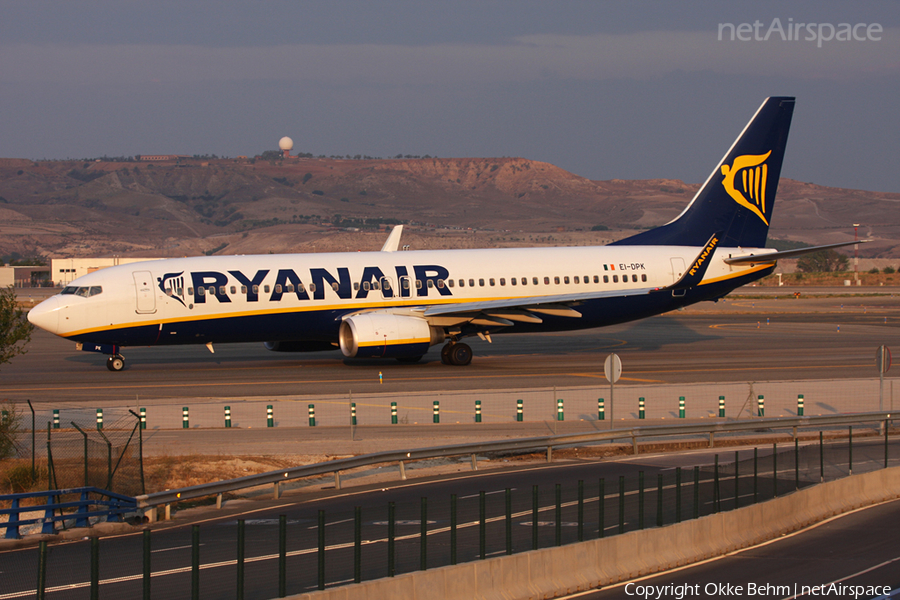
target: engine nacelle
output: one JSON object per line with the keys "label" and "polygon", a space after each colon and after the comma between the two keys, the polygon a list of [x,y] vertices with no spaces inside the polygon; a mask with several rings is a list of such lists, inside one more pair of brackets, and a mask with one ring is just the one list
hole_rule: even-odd
{"label": "engine nacelle", "polygon": [[347,357],[366,358],[393,358],[416,357],[424,355],[430,346],[443,342],[445,338],[444,330],[430,326],[427,320],[413,316],[397,315],[386,313],[363,313],[344,319],[340,327],[339,340],[342,353]]}
{"label": "engine nacelle", "polygon": [[331,351],[338,349],[333,343],[325,341],[276,341],[272,342],[264,342],[264,346],[268,350],[276,352],[308,352]]}

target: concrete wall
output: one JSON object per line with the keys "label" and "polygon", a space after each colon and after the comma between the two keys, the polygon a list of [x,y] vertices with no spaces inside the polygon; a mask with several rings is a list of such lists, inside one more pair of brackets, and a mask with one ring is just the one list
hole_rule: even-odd
{"label": "concrete wall", "polygon": [[618,582],[698,561],[757,544],[849,510],[900,496],[900,466],[826,483],[763,503],[660,528],[628,533],[603,539],[419,572],[326,590],[292,596],[296,600],[371,600],[389,598],[397,600],[456,599],[543,599]]}

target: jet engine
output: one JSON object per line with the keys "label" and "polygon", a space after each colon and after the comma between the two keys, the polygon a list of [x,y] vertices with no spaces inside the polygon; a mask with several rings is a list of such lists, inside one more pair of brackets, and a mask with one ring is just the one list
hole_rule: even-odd
{"label": "jet engine", "polygon": [[433,327],[424,319],[418,317],[376,312],[358,314],[344,319],[340,327],[339,338],[341,351],[346,357],[367,358],[413,358],[423,356],[430,346],[444,342],[445,335],[442,329]]}

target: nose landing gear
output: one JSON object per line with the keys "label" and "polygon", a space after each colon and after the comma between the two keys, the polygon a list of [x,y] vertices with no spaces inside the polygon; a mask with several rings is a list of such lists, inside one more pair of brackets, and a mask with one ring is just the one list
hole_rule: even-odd
{"label": "nose landing gear", "polygon": [[123,356],[116,354],[108,357],[106,365],[108,370],[116,372],[120,371],[124,368],[125,360]]}

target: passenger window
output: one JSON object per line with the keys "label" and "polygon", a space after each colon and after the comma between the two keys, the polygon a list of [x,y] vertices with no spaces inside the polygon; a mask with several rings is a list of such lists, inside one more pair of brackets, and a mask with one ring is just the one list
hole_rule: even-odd
{"label": "passenger window", "polygon": [[407,290],[410,288],[410,284],[409,280],[404,278],[403,280],[402,278],[402,288]]}
{"label": "passenger window", "polygon": [[[194,289],[191,287],[189,287],[188,290],[188,295],[193,295],[194,293]],[[198,293],[200,293],[199,291],[199,287],[198,289]],[[202,295],[201,293],[200,295]]]}
{"label": "passenger window", "polygon": [[421,289],[423,287],[422,284],[422,280],[417,279],[416,282],[416,287],[417,289]]}
{"label": "passenger window", "polygon": [[256,295],[259,293],[259,286],[257,285],[253,285],[252,288],[252,292],[255,296]]}
{"label": "passenger window", "polygon": [[527,285],[527,281],[528,281],[526,277],[522,277],[521,280],[521,284],[524,285],[522,286]]}
{"label": "passenger window", "polygon": [[459,287],[465,287],[465,280],[463,279],[459,279]]}
{"label": "passenger window", "polygon": [[167,296],[173,296],[173,292],[172,288],[166,288],[165,292]]}
{"label": "passenger window", "polygon": [[[211,295],[217,295],[216,292],[216,288],[213,286],[212,285],[209,289],[210,296]],[[224,287],[220,287],[222,295],[224,295]]]}
{"label": "passenger window", "polygon": [[287,284],[285,287],[286,291],[289,293],[293,293],[294,291],[294,285],[292,284]]}
{"label": "passenger window", "polygon": [[533,277],[532,281],[533,285],[538,285],[539,283],[539,281],[537,277]]}
{"label": "passenger window", "polygon": [[593,277],[593,283],[599,283],[599,276],[595,275]]}
{"label": "passenger window", "polygon": [[316,286],[314,283],[310,283],[308,287],[308,290],[313,293],[316,291]]}
{"label": "passenger window", "polygon": [[231,294],[235,294],[236,292],[236,288],[235,286],[231,286],[230,288],[230,292]]}
{"label": "passenger window", "polygon": [[[359,282],[354,282],[353,287],[354,291],[358,291],[360,289],[360,285]],[[366,287],[362,288],[365,289],[365,288]]]}
{"label": "passenger window", "polygon": [[483,279],[479,279],[479,286],[483,287],[485,284],[485,280]]}
{"label": "passenger window", "polygon": [[268,285],[264,285],[263,287],[264,293],[269,293],[270,291],[270,286]]}
{"label": "passenger window", "polygon": [[603,278],[603,282],[605,283],[609,283],[609,277],[606,275],[604,275]]}
{"label": "passenger window", "polygon": [[475,286],[474,279],[469,279],[468,285],[470,286],[468,287],[473,287]]}
{"label": "passenger window", "polygon": [[550,283],[550,278],[548,277],[544,277],[544,283],[545,285],[549,285]]}
{"label": "passenger window", "polygon": [[569,276],[565,276],[564,278],[564,282],[565,284],[569,284],[570,283]]}
{"label": "passenger window", "polygon": [[364,291],[369,291],[370,289],[370,282],[363,282],[363,284],[362,286]]}
{"label": "passenger window", "polygon": [[494,286],[495,284],[495,280],[494,278],[490,278],[489,280],[489,284],[490,286]]}
{"label": "passenger window", "polygon": [[505,286],[506,285],[506,281],[505,278],[500,278],[500,280],[499,281],[501,286]]}
{"label": "passenger window", "polygon": [[[378,291],[380,290],[380,285],[378,281],[373,281],[372,284],[372,289]],[[336,290],[338,289],[336,288],[335,288]]]}
{"label": "passenger window", "polygon": [[[517,279],[514,277],[510,279],[511,285],[516,286],[517,284]],[[501,278],[501,285],[503,285],[503,281]]]}
{"label": "passenger window", "polygon": [[579,276],[574,276],[574,278],[573,283],[577,284],[581,282],[580,281]]}
{"label": "passenger window", "polygon": [[632,277],[632,282],[637,282],[638,280],[638,278],[636,274],[633,274]]}
{"label": "passenger window", "polygon": [[304,292],[305,290],[305,286],[303,285],[305,284],[299,283],[297,287],[297,291],[300,292]]}
{"label": "passenger window", "polygon": [[554,283],[558,285],[559,283],[560,285],[560,280],[559,276],[555,276],[554,279]]}
{"label": "passenger window", "polygon": [[618,283],[618,275],[613,275],[613,281],[614,283]]}
{"label": "passenger window", "polygon": [[447,282],[447,283],[451,289],[452,288],[454,287],[454,280],[450,279]]}
{"label": "passenger window", "polygon": [[445,283],[443,279],[438,279],[437,283],[437,287],[441,289],[442,289],[445,287]]}
{"label": "passenger window", "polygon": [[331,286],[334,291],[338,291],[339,287],[339,285],[337,282],[333,282],[331,285]]}
{"label": "passenger window", "polygon": [[204,296],[206,292],[206,289],[203,287],[198,287],[197,290],[197,295],[200,296]]}
{"label": "passenger window", "polygon": [[647,276],[646,274],[642,274],[641,277],[641,281],[643,282],[647,282]]}
{"label": "passenger window", "polygon": [[182,296],[184,295],[183,290],[184,292],[183,288],[177,288],[177,290],[176,291],[178,296]]}
{"label": "passenger window", "polygon": [[432,279],[428,279],[426,283],[427,283],[427,286],[429,289],[434,288],[434,282]]}
{"label": "passenger window", "polygon": [[276,284],[274,287],[274,289],[275,293],[280,294],[282,293],[282,285],[280,284]]}

